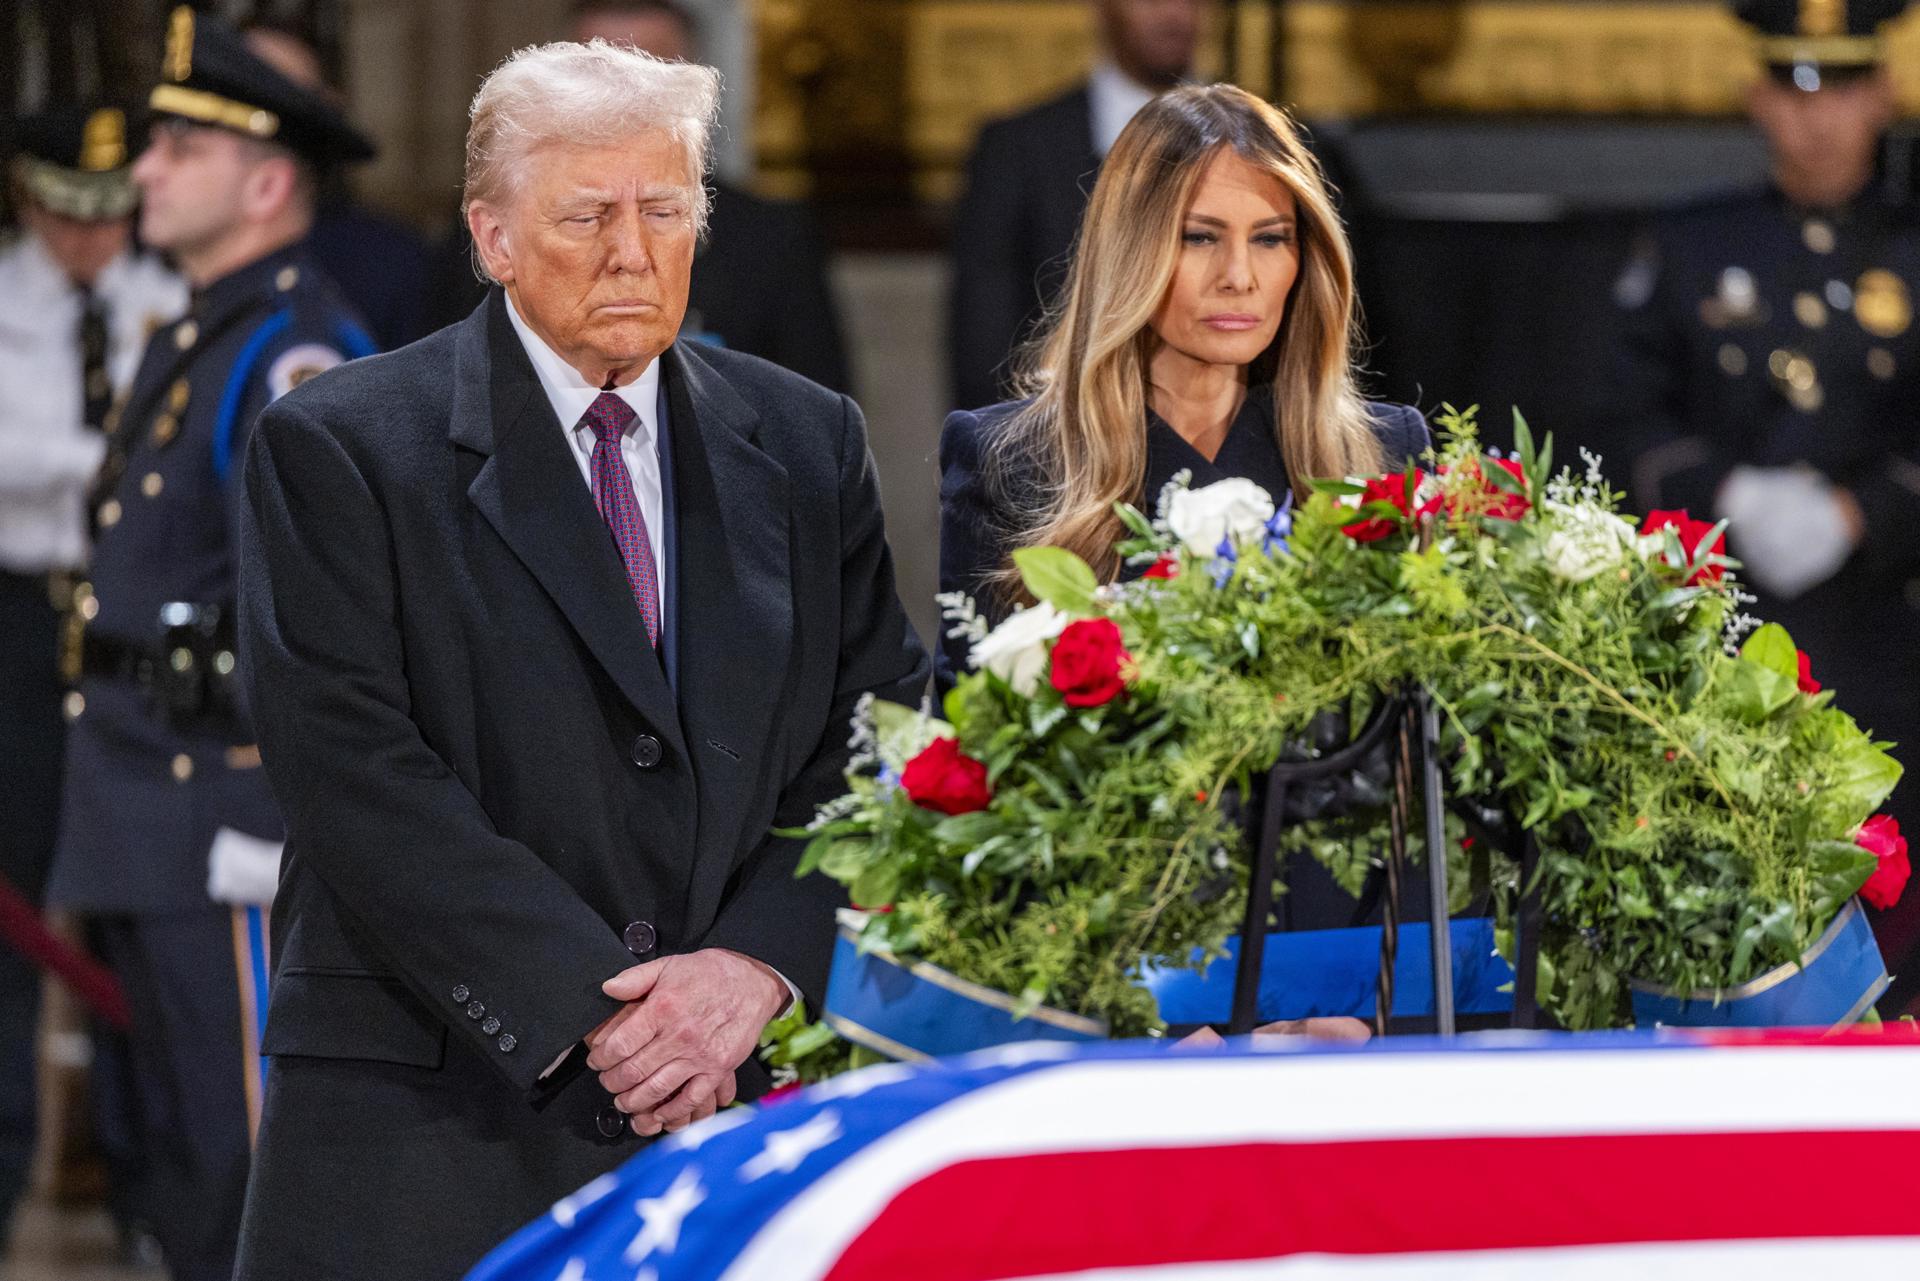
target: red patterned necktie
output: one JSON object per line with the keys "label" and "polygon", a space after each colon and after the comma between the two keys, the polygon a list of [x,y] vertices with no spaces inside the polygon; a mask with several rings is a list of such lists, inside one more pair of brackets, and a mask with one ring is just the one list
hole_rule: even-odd
{"label": "red patterned necktie", "polygon": [[628,582],[643,619],[650,643],[658,646],[660,611],[655,560],[646,524],[621,452],[623,434],[637,414],[624,400],[609,391],[601,393],[580,420],[593,431],[596,441],[590,460],[596,506],[609,527],[626,570]]}

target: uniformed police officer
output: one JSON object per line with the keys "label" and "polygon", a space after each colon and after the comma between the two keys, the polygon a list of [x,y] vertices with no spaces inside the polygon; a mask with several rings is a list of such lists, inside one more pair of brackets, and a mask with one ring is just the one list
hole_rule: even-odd
{"label": "uniformed police officer", "polygon": [[[1910,208],[1895,207],[1876,174],[1876,158],[1895,107],[1878,28],[1903,7],[1903,0],[1749,0],[1736,10],[1756,31],[1764,71],[1750,90],[1749,113],[1768,143],[1772,180],[1763,188],[1709,201],[1669,216],[1651,230],[1615,288],[1626,315],[1624,351],[1612,385],[1623,423],[1635,439],[1634,498],[1645,508],[1688,508],[1696,517],[1731,519],[1727,548],[1760,598],[1751,611],[1786,626],[1811,658],[1814,677],[1837,688],[1840,705],[1878,736],[1898,742],[1909,765],[1920,763],[1920,689],[1911,669],[1920,605],[1920,338],[1914,326],[1913,291],[1920,282],[1920,225]],[[1912,947],[1919,912],[1875,921],[1889,962],[1898,971]],[[1920,823],[1920,781],[1909,781],[1890,806],[1911,833]]]}
{"label": "uniformed police officer", "polygon": [[[187,290],[177,276],[130,244],[137,192],[129,173],[128,114],[121,106],[95,101],[43,109],[19,121],[20,150],[7,169],[23,232],[0,250],[0,483],[0,716],[0,743],[7,745],[6,780],[0,787],[0,874],[8,890],[38,903],[54,852],[62,752],[61,681],[57,666],[61,614],[88,551],[85,493],[105,451],[102,423],[114,395],[129,385],[149,333],[184,310]],[[38,975],[25,958],[0,943],[0,1255],[14,1200],[24,1186],[35,1140]]]}
{"label": "uniformed police officer", "polygon": [[251,53],[231,26],[182,6],[171,14],[149,144],[132,168],[143,197],[139,227],[146,242],[171,254],[194,289],[187,315],[153,335],[127,398],[109,417],[113,447],[101,481],[90,583],[75,590],[80,685],[71,699],[60,839],[48,897],[92,916],[134,1012],[133,1049],[161,1248],[176,1281],[227,1281],[232,1270],[260,1077],[242,1058],[264,1012],[264,921],[258,907],[272,896],[282,829],[239,695],[231,621],[236,572],[233,544],[244,445],[259,410],[302,380],[372,349],[363,329],[302,251],[313,212],[313,165],[370,156],[373,147],[320,96],[296,86]]}

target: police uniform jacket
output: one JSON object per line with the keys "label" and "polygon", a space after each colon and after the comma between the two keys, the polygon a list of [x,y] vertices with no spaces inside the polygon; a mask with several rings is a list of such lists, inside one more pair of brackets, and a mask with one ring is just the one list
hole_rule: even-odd
{"label": "police uniform jacket", "polygon": [[[1626,328],[1611,382],[1619,420],[1633,445],[1633,497],[1644,509],[1687,508],[1695,517],[1714,520],[1716,494],[1734,466],[1782,467],[1805,464],[1854,494],[1865,516],[1865,534],[1859,547],[1835,575],[1791,600],[1762,597],[1751,611],[1786,626],[1813,661],[1816,677],[1838,688],[1840,705],[1885,738],[1906,738],[1917,726],[1908,640],[1920,615],[1920,340],[1913,313],[1913,290],[1920,285],[1920,221],[1870,192],[1843,211],[1808,212],[1768,188],[1705,202],[1669,215],[1648,229],[1640,253],[1616,285]],[[1737,529],[1728,550],[1739,556]]]}
{"label": "police uniform jacket", "polygon": [[[472,316],[409,347],[314,380],[268,409],[251,446],[242,557],[242,627],[263,754],[288,821],[285,869],[274,908],[275,978],[263,1050],[273,1057],[242,1242],[244,1281],[346,1277],[455,1278],[513,1228],[638,1149],[576,1045],[619,1007],[599,985],[636,962],[707,947],[732,948],[771,965],[820,1008],[841,891],[825,877],[794,878],[801,843],[769,836],[841,790],[850,715],[861,694],[917,702],[929,665],[898,601],[862,419],[852,401],[752,356],[682,341],[661,358],[663,532],[654,540],[667,586],[660,650],[651,648],[619,555],[496,289]],[[766,1087],[765,1072],[751,1061],[739,1074],[744,1098]]]}
{"label": "police uniform jacket", "polygon": [[[87,544],[86,491],[105,451],[99,423],[87,423],[82,354],[77,339],[82,313],[81,295],[36,235],[24,235],[0,250],[0,385],[0,568],[28,574],[78,569],[86,562]],[[188,291],[181,279],[149,255],[124,253],[102,270],[93,289],[106,314],[107,344],[103,373],[109,395],[127,390],[152,332],[184,311]]]}
{"label": "police uniform jacket", "polygon": [[50,902],[92,912],[164,913],[206,905],[209,845],[220,826],[277,841],[282,827],[243,712],[217,717],[173,717],[157,707],[152,679],[130,671],[139,656],[162,663],[160,616],[170,602],[212,606],[232,616],[236,570],[233,537],[241,459],[253,421],[269,401],[309,375],[372,349],[356,320],[296,243],[198,290],[184,317],[154,332],[127,398],[110,419],[117,475],[99,505],[89,593],[79,598],[91,652],[110,652],[119,660],[113,671],[90,670],[71,701],[60,843],[49,891]]}

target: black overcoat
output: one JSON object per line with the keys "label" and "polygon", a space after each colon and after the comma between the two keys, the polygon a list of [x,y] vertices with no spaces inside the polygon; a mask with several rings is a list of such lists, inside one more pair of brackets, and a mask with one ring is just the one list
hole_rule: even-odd
{"label": "black overcoat", "polygon": [[[458,1277],[497,1240],[638,1148],[634,1139],[601,1135],[608,1097],[575,1053],[552,1079],[541,1073],[617,1008],[599,985],[640,958],[724,946],[772,964],[819,1008],[840,887],[793,875],[800,843],[769,837],[841,789],[850,714],[861,693],[916,702],[929,666],[898,602],[861,415],[851,401],[750,356],[678,343],[663,359],[672,512],[669,617],[676,644],[675,683],[648,644],[619,557],[496,291],[470,318],[407,348],[310,380],[264,414],[250,449],[242,543],[242,632],[262,750],[289,832],[274,925],[276,973],[264,1050],[273,1057],[242,1242],[242,1281]],[[739,1074],[743,1098],[764,1089],[765,1074],[752,1064]]]}

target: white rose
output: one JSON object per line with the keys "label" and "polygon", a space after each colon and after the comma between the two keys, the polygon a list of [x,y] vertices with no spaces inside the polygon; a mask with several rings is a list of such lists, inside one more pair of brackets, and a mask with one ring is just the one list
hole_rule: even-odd
{"label": "white rose", "polygon": [[1058,636],[1072,620],[1048,603],[1042,602],[1033,607],[1016,611],[970,648],[970,665],[976,669],[984,669],[999,675],[1021,696],[1032,696],[1047,665],[1046,642]]}
{"label": "white rose", "polygon": [[1199,489],[1176,491],[1167,507],[1167,524],[1191,554],[1209,557],[1217,552],[1222,541],[1230,537],[1236,544],[1257,536],[1276,510],[1271,496],[1258,485],[1244,478],[1229,478]]}
{"label": "white rose", "polygon": [[1617,565],[1637,543],[1637,531],[1631,523],[1614,514],[1594,506],[1547,503],[1550,528],[1543,542],[1541,553],[1549,569],[1556,577],[1571,583],[1584,582]]}

